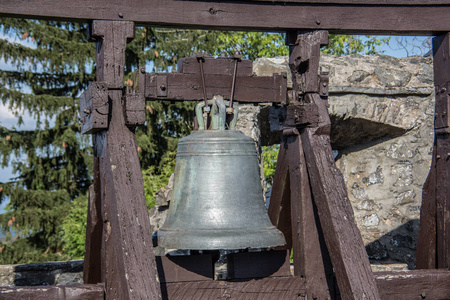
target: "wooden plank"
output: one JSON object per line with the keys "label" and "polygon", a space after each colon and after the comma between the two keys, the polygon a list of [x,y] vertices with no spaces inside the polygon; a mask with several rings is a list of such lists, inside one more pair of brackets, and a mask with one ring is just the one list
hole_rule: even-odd
{"label": "wooden plank", "polygon": [[[109,88],[113,88],[122,89],[124,85],[123,80],[125,64],[125,52],[126,44],[134,38],[135,31],[133,22],[117,21],[106,22],[93,20],[91,32],[93,38],[104,41],[104,43],[99,43],[100,46],[98,50],[96,64],[96,80],[99,82],[105,82]],[[113,38],[113,41],[109,42],[107,41]]]}
{"label": "wooden plank", "polygon": [[437,160],[436,165],[436,218],[437,238],[436,242],[437,250],[437,268],[450,268],[450,187],[449,183],[450,179],[450,163],[449,158],[450,154],[450,134],[436,134],[437,145],[436,156]]}
{"label": "wooden plank", "polygon": [[[156,74],[146,74],[145,81],[145,89],[144,96],[149,100],[197,101],[204,100],[201,76],[197,74],[167,73],[158,73]],[[236,82],[234,96],[235,101],[244,102],[257,102],[262,103],[266,102],[285,103],[287,95],[286,83],[287,79],[282,75],[275,75],[271,77],[237,77]],[[230,99],[232,82],[232,76],[226,75],[205,75],[205,81],[207,96],[209,100],[215,95],[221,95],[226,99]],[[160,77],[166,78],[164,87],[158,84]],[[166,95],[162,96],[158,95],[158,91],[162,88],[166,91]]]}
{"label": "wooden plank", "polygon": [[437,251],[436,254],[436,264],[438,268],[449,268],[450,264],[450,189],[448,182],[450,179],[450,163],[449,159],[450,147],[449,106],[450,98],[448,89],[450,82],[450,34],[446,33],[433,39],[433,50],[434,80],[436,89],[435,116],[435,132],[436,154],[434,158],[436,165],[436,244]]}
{"label": "wooden plank", "polygon": [[174,26],[188,28],[246,30],[283,31],[302,29],[309,30],[328,30],[332,33],[347,34],[394,34],[428,35],[450,31],[450,4],[447,0],[438,6],[434,3],[412,2],[417,5],[408,5],[404,2],[400,5],[388,5],[386,1],[381,1],[376,4],[362,4],[363,0],[349,4],[324,2],[316,3],[299,3],[282,1],[278,3],[255,1],[188,1],[166,0],[132,0],[128,1],[116,0],[80,0],[76,1],[64,0],[2,0],[0,4],[0,17],[16,17],[70,20],[87,22],[91,20],[120,20],[133,21],[141,25]]}
{"label": "wooden plank", "polygon": [[0,287],[0,299],[5,300],[29,299],[38,300],[58,299],[61,300],[104,300],[104,289],[103,285],[91,284],[83,284],[85,285],[63,286],[49,286],[27,287]]}
{"label": "wooden plank", "polygon": [[[307,168],[314,202],[316,204],[321,225],[327,248],[329,252],[342,299],[380,299],[368,258],[359,230],[354,219],[353,210],[348,198],[346,186],[342,175],[335,164],[330,143],[330,129],[331,123],[328,113],[326,103],[319,95],[319,88],[310,89],[315,92],[303,95],[302,101],[317,105],[319,116],[319,123],[317,127],[305,128],[300,131]],[[289,63],[292,74],[294,91],[298,92],[305,91],[305,87],[312,86],[308,82],[317,82],[319,68],[315,63],[320,55],[319,45],[324,44],[326,32],[318,32],[307,32],[298,34],[295,45],[291,47]],[[307,62],[309,67],[304,67]]]}
{"label": "wooden plank", "polygon": [[105,83],[99,82],[92,82],[85,91],[81,94],[79,99],[80,105],[80,116],[81,128],[80,130],[82,134],[94,133],[106,129],[108,126],[108,116],[109,106],[107,94],[107,87]]}
{"label": "wooden plank", "polygon": [[282,142],[278,155],[276,168],[272,188],[268,212],[269,217],[273,225],[282,232],[286,240],[286,245],[276,249],[285,249],[292,250],[292,232],[291,219],[290,196],[290,185],[288,163],[288,159],[286,153],[287,149]]}
{"label": "wooden plank", "polygon": [[307,286],[307,295],[311,300],[315,297],[319,299],[335,299],[335,295],[334,276],[330,258],[323,236],[318,215],[317,207],[313,203],[305,158],[302,143],[299,135],[286,136],[286,146],[288,147],[290,187],[291,191],[291,214],[292,238],[294,266],[294,275],[306,278]]}
{"label": "wooden plank", "polygon": [[94,284],[102,282],[102,255],[103,233],[103,222],[101,206],[100,178],[99,167],[99,158],[94,156],[94,182],[89,189],[89,198],[87,220],[85,244],[84,266],[83,271],[83,281],[87,284]]}
{"label": "wooden plank", "polygon": [[[428,5],[443,5],[448,4],[448,0],[271,0],[274,2],[291,2],[307,4],[307,3],[328,4],[348,4],[369,5]],[[248,0],[251,1],[268,1],[266,0]]]}
{"label": "wooden plank", "polygon": [[95,21],[94,30],[97,35],[103,35],[102,40],[98,42],[97,61],[97,66],[101,66],[102,70],[97,70],[97,76],[109,85],[108,95],[110,102],[110,122],[108,130],[102,133],[96,133],[94,146],[95,156],[99,158],[100,190],[102,203],[103,231],[103,266],[102,275],[105,285],[106,299],[159,299],[161,295],[152,243],[150,226],[144,193],[142,174],[140,166],[135,137],[125,124],[125,120],[122,102],[123,90],[123,71],[126,40],[131,36],[130,31],[133,26],[129,22],[111,21]]}
{"label": "wooden plank", "polygon": [[428,299],[439,300],[450,299],[450,271],[446,270],[416,270],[412,271],[379,272],[374,273],[380,293],[381,299],[406,300],[419,300]]}
{"label": "wooden plank", "polygon": [[[189,282],[162,284],[162,288],[166,293],[163,298],[172,300],[179,299],[187,300],[218,299],[224,298],[231,299],[251,300],[256,299],[306,299],[306,286],[305,279],[300,277],[274,277],[254,280],[240,281],[235,282],[231,281],[219,281]],[[439,300],[450,299],[450,272],[445,270],[415,270],[413,271],[379,272],[375,273],[376,282],[383,300],[419,300],[428,299]]]}
{"label": "wooden plank", "polygon": [[436,213],[437,215],[436,206],[436,140],[434,143],[431,168],[423,187],[422,202],[420,216],[420,223],[417,242],[416,259],[416,265],[417,269],[433,269],[437,268],[436,259],[436,240],[437,236],[436,229]]}
{"label": "wooden plank", "polygon": [[306,288],[304,279],[299,277],[269,277],[261,279],[238,281],[209,281],[201,282],[171,283],[162,285],[162,290],[168,293],[163,295],[163,299],[167,299],[174,300],[178,299],[182,300],[238,299],[243,300],[294,299],[305,300],[305,294]]}
{"label": "wooden plank", "polygon": [[159,279],[161,283],[192,281],[197,281],[214,280],[214,264],[212,255],[208,254],[202,255],[178,256],[156,256],[156,261]]}
{"label": "wooden plank", "polygon": [[[315,183],[311,186],[315,203],[318,209],[320,220],[326,243],[336,275],[337,280],[342,299],[380,299],[360,232],[356,225],[352,208],[348,197],[345,183],[342,175],[335,164],[330,143],[330,136],[321,132],[324,128],[305,128],[302,134],[302,139],[310,181]],[[324,101],[317,94],[311,97],[313,102],[319,106],[319,112],[326,113],[326,109]],[[329,126],[328,122],[325,127]]]}
{"label": "wooden plank", "polygon": [[272,277],[282,277],[291,276],[289,251],[285,250],[272,250],[270,251],[254,252],[238,253],[234,253],[227,255],[227,261],[229,269],[228,277],[234,279],[238,279]]}

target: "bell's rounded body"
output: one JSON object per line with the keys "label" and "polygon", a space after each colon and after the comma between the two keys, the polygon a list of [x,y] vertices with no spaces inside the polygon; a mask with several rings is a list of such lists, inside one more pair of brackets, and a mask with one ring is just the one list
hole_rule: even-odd
{"label": "bell's rounded body", "polygon": [[171,202],[165,223],[158,231],[158,244],[163,247],[171,249],[188,249],[197,250],[263,248],[273,247],[286,244],[283,234],[272,225],[266,211],[263,199],[257,155],[254,141],[237,130],[199,130],[180,140],[176,160],[174,185]]}

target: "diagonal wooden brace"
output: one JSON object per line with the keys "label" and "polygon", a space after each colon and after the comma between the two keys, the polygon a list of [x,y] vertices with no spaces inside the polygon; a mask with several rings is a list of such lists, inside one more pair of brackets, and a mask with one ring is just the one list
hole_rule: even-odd
{"label": "diagonal wooden brace", "polygon": [[[298,145],[302,147],[305,159],[313,200],[319,216],[321,230],[329,253],[342,299],[380,299],[375,281],[361,236],[356,224],[343,177],[335,164],[330,143],[330,120],[327,109],[327,103],[320,94],[319,60],[320,56],[320,46],[327,42],[327,32],[321,31],[298,33],[295,44],[291,46],[289,63],[293,76],[293,86],[300,98],[294,99],[294,103],[315,104],[319,115],[317,126],[299,129],[301,141]],[[289,168],[301,168],[300,161],[296,161],[295,164],[289,164]]]}
{"label": "diagonal wooden brace", "polygon": [[[134,36],[134,23],[122,21],[93,21],[93,35],[97,37],[97,80],[104,82],[108,88],[107,94],[109,105],[109,124],[108,129],[94,134],[94,187],[91,191],[86,241],[86,255],[84,277],[86,282],[96,283],[100,280],[105,283],[106,299],[161,299],[161,293],[152,244],[151,233],[135,136],[128,126],[122,103],[126,41]],[[142,110],[138,107],[134,107],[135,99],[131,99],[124,107]]]}

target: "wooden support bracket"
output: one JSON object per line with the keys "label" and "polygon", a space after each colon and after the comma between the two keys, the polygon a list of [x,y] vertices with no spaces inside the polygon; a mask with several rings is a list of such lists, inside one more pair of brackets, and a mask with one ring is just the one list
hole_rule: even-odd
{"label": "wooden support bracket", "polygon": [[80,113],[81,133],[84,134],[94,133],[108,128],[109,105],[107,87],[106,83],[102,82],[92,82],[84,92],[80,96]]}
{"label": "wooden support bracket", "polygon": [[[199,101],[204,100],[202,76],[200,70],[200,65],[196,57],[183,58],[178,65],[178,73],[149,73],[144,76],[142,70],[140,70],[139,81],[139,90],[147,100],[193,101]],[[287,104],[287,77],[285,73],[279,74],[273,74],[273,76],[253,76],[252,71],[252,62],[248,60],[242,60],[237,64],[235,88],[233,99],[242,103],[276,103]],[[202,57],[202,61],[206,93],[207,98],[210,99],[215,95],[221,95],[226,99],[230,99],[231,95],[233,80],[234,62],[234,58],[220,58]]]}
{"label": "wooden support bracket", "polygon": [[[296,39],[288,35],[287,43],[291,43],[289,63],[293,79],[293,85],[296,96],[290,104],[285,123],[291,125],[303,125],[300,115],[306,112],[305,107],[310,107],[308,121],[314,119],[314,125],[306,128],[299,126],[283,132],[286,136],[280,147],[279,159],[281,163],[275,174],[273,192],[276,196],[271,199],[269,211],[272,222],[286,234],[292,235],[288,240],[294,248],[294,266],[300,270],[295,273],[306,277],[306,291],[310,298],[326,299],[335,296],[332,279],[329,274],[334,270],[342,299],[381,299],[375,281],[360,233],[355,222],[352,208],[348,198],[345,183],[342,175],[335,165],[330,143],[330,120],[327,109],[326,90],[320,83],[327,83],[327,76],[319,76],[320,46],[328,42],[328,33],[324,31],[298,32]],[[286,183],[275,181],[281,179],[285,182],[289,177],[290,198],[286,197]],[[290,199],[290,214],[282,214],[285,204]],[[291,228],[288,227],[282,217],[290,218]]]}
{"label": "wooden support bracket", "polygon": [[448,183],[450,179],[450,124],[449,113],[450,62],[450,32],[433,38],[433,49],[434,79],[436,95],[435,108],[435,137],[433,151],[431,168],[427,179],[424,185],[423,190],[420,224],[417,245],[417,258],[416,260],[417,268],[431,269],[432,268],[450,268],[450,187]]}
{"label": "wooden support bracket", "polygon": [[93,21],[93,35],[99,37],[97,41],[97,80],[104,81],[108,87],[109,115],[109,129],[94,134],[94,188],[90,195],[86,250],[86,259],[84,278],[91,283],[96,283],[100,280],[105,283],[106,299],[157,299],[162,298],[153,251],[151,233],[136,142],[134,134],[127,126],[127,110],[141,112],[142,104],[138,95],[125,97],[125,105],[122,104],[123,90],[123,79],[126,43],[134,34],[134,22],[116,21]]}

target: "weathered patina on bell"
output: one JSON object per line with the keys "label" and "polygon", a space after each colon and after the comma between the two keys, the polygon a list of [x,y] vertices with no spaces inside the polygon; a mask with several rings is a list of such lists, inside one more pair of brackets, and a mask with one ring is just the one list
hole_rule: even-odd
{"label": "weathered patina on bell", "polygon": [[230,129],[225,131],[226,106],[223,99],[214,97],[211,111],[211,130],[205,130],[202,112],[206,102],[202,102],[196,106],[196,111],[199,129],[188,136],[179,141],[176,160],[174,186],[171,203],[165,223],[158,231],[158,244],[163,247],[171,249],[231,249],[266,248],[284,245],[285,241],[283,234],[273,226],[267,214],[264,204],[256,149],[253,140],[235,129],[238,110],[234,104],[233,119],[228,125]]}

